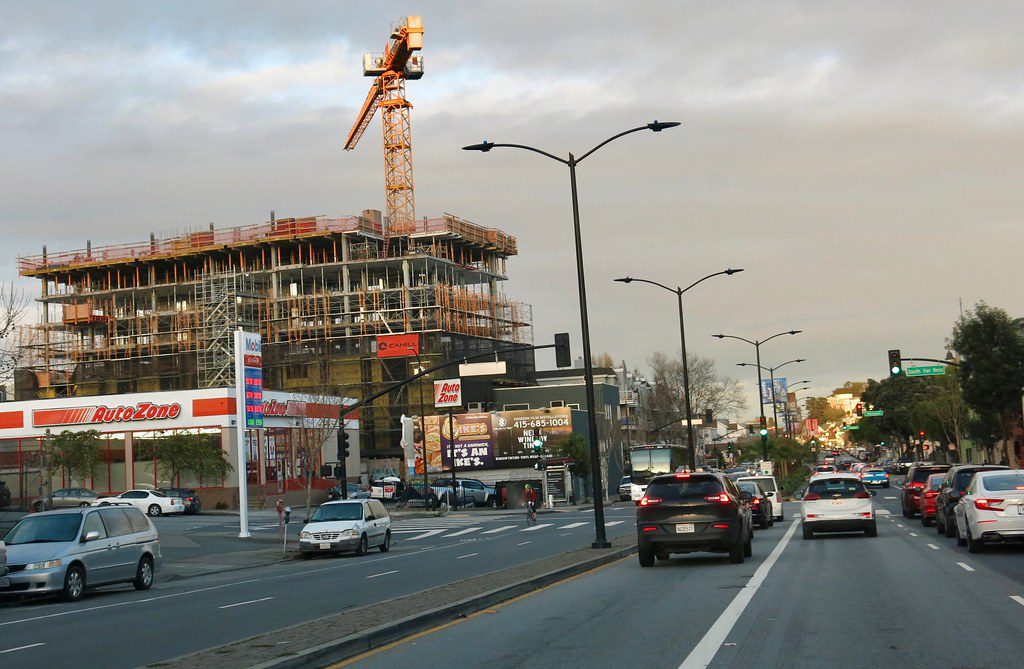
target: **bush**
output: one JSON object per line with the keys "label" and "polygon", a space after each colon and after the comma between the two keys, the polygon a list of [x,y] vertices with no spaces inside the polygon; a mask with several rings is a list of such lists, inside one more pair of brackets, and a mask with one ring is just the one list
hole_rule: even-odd
{"label": "bush", "polygon": [[220,510],[227,510],[228,508],[228,504],[222,501],[218,501],[215,505],[215,509]]}
{"label": "bush", "polygon": [[801,466],[785,477],[780,483],[781,488],[784,496],[790,496],[809,479],[811,472],[810,468],[806,466]]}

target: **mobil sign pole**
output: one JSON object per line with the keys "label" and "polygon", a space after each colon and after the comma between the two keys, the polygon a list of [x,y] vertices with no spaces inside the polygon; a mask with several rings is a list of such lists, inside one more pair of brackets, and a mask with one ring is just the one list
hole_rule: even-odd
{"label": "mobil sign pole", "polygon": [[240,528],[239,537],[243,538],[250,537],[248,518],[248,499],[247,490],[248,480],[246,432],[250,429],[256,430],[263,427],[262,363],[261,335],[244,331],[240,328],[235,332],[236,428],[237,466],[239,489],[239,510]]}
{"label": "mobil sign pole", "polygon": [[434,402],[437,409],[448,408],[449,438],[449,448],[451,452],[451,471],[453,495],[453,508],[457,508],[459,490],[457,480],[457,460],[455,452],[455,437],[453,409],[462,406],[462,397],[461,378],[437,380],[434,383]]}

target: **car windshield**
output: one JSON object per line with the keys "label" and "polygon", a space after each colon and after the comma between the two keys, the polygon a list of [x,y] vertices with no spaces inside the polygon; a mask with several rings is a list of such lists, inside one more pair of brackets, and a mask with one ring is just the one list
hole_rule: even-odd
{"label": "car windshield", "polygon": [[723,492],[722,484],[715,478],[711,477],[695,477],[676,481],[664,480],[652,482],[647,489],[647,496],[651,498],[660,499],[664,501],[677,501],[697,499]]}
{"label": "car windshield", "polygon": [[821,479],[811,482],[808,488],[808,493],[816,494],[822,497],[843,498],[851,498],[858,493],[862,493],[866,492],[863,484],[859,480],[851,478],[832,478],[830,479]]}
{"label": "car windshield", "polygon": [[754,479],[748,479],[752,482],[759,484],[764,490],[769,491],[776,491],[777,487],[774,479],[770,477],[761,477]]}
{"label": "car windshield", "polygon": [[930,468],[926,469],[919,469],[921,468],[915,470],[911,480],[916,483],[925,483],[930,476],[938,472],[939,470]]}
{"label": "car windshield", "polygon": [[8,532],[4,540],[9,545],[58,542],[70,542],[76,540],[81,522],[81,515],[76,513],[72,514],[63,513],[56,515],[43,515],[24,518]]}
{"label": "car windshield", "polygon": [[1004,474],[992,475],[984,477],[982,484],[986,490],[995,492],[1024,491],[1024,472],[1015,472]]}
{"label": "car windshield", "polygon": [[345,520],[358,520],[362,519],[362,504],[324,504],[317,508],[312,517],[312,522],[321,522]]}
{"label": "car windshield", "polygon": [[750,482],[740,482],[736,484],[740,490],[752,493],[756,496],[759,496],[760,494],[757,484]]}

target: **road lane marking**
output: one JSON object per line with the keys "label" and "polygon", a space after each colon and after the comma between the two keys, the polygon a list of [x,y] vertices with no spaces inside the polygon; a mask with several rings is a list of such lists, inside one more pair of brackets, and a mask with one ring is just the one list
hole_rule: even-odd
{"label": "road lane marking", "polygon": [[554,525],[550,523],[541,523],[543,524],[538,524],[530,527],[524,528],[519,531],[533,531]]}
{"label": "road lane marking", "polygon": [[557,528],[562,530],[571,529],[582,526],[589,524],[586,522],[576,522]]}
{"label": "road lane marking", "polygon": [[917,534],[913,532],[909,532],[909,534],[911,537],[915,537],[919,536]]}
{"label": "road lane marking", "polygon": [[564,533],[560,534],[560,536],[568,536],[572,534],[569,532]]}
{"label": "road lane marking", "polygon": [[957,566],[958,565],[966,571],[970,572],[974,572],[975,570],[974,568],[967,564],[963,562],[957,562]]}
{"label": "road lane marking", "polygon": [[516,525],[506,525],[508,526],[503,526],[489,530],[483,532],[483,534],[493,534],[509,530],[509,529],[513,529],[517,527]]}
{"label": "road lane marking", "polygon": [[366,576],[367,579],[377,578],[377,577],[398,573],[399,570],[392,570],[390,571],[384,572],[372,575]]}
{"label": "road lane marking", "polygon": [[479,555],[479,553],[471,553],[461,556],[459,556],[455,559],[462,559],[471,557]]}
{"label": "road lane marking", "polygon": [[445,538],[454,537],[478,531],[482,529],[481,527],[474,527],[458,531],[451,534],[445,535]]}
{"label": "road lane marking", "polygon": [[711,663],[719,649],[724,643],[741,615],[760,587],[788,544],[799,524],[794,522],[748,581],[682,663],[678,669],[705,669]]}
{"label": "road lane marking", "polygon": [[0,655],[1,654],[9,653],[32,648],[47,645],[43,642],[39,642],[41,643],[36,643],[13,648],[7,649],[0,651]]}
{"label": "road lane marking", "polygon": [[876,509],[875,512],[876,516],[890,516],[893,514],[889,511],[884,509]]}
{"label": "road lane marking", "polygon": [[244,605],[266,601],[274,599],[274,597],[266,597],[258,599],[245,601],[223,606],[217,607],[220,609],[226,609]]}
{"label": "road lane marking", "polygon": [[521,546],[526,545],[532,543],[532,541],[526,541],[522,542],[518,542],[517,546]]}
{"label": "road lane marking", "polygon": [[619,520],[615,521],[607,522],[606,521],[605,526],[608,527],[620,524],[624,522],[625,521]]}
{"label": "road lane marking", "polygon": [[897,522],[896,526],[901,529],[905,529],[903,525]]}
{"label": "road lane marking", "polygon": [[1015,595],[1009,597],[1012,599],[1023,606],[1024,606],[1024,597],[1023,597]]}
{"label": "road lane marking", "polygon": [[[422,532],[419,530],[414,530],[414,532],[421,532],[421,533],[416,536],[411,537],[403,539],[403,541],[414,541],[439,534],[440,534],[449,530],[445,529],[439,529],[429,530],[425,532]],[[403,532],[401,529],[397,532]],[[409,532],[409,530],[405,530],[404,532]],[[393,533],[395,532],[393,529]]]}
{"label": "road lane marking", "polygon": [[928,543],[930,544],[927,544],[928,547],[935,550],[939,550],[941,548],[940,547],[934,544]]}
{"label": "road lane marking", "polygon": [[890,500],[894,500],[898,498],[895,496],[884,496],[884,499]]}

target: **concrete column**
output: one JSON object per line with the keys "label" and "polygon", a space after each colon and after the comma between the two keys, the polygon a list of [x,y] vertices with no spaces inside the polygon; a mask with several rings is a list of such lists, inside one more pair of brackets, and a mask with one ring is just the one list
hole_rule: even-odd
{"label": "concrete column", "polygon": [[125,476],[125,489],[128,490],[135,488],[134,471],[133,444],[133,433],[126,431],[124,442]]}
{"label": "concrete column", "polygon": [[[351,320],[351,300],[350,296],[351,288],[351,283],[349,263],[351,259],[351,255],[348,237],[343,235],[341,239],[342,261],[342,281],[343,303],[344,316],[346,320]],[[345,331],[346,338],[352,336],[353,332],[351,326],[346,326]]]}

